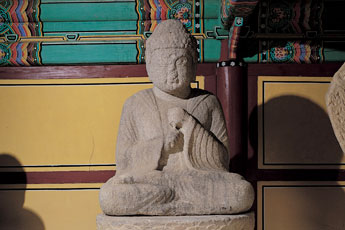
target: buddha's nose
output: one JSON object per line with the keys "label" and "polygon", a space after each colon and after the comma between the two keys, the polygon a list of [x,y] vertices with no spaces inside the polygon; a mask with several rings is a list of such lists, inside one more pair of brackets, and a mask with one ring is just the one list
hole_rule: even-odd
{"label": "buddha's nose", "polygon": [[172,65],[170,65],[168,71],[168,75],[170,79],[173,79],[177,77],[177,72],[176,68]]}
{"label": "buddha's nose", "polygon": [[176,78],[177,76],[177,71],[173,70],[171,71],[169,71],[168,74],[169,78],[172,79]]}

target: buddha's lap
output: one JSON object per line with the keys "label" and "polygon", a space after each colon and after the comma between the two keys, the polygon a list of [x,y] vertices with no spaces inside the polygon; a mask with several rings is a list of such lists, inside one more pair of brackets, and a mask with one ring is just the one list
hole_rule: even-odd
{"label": "buddha's lap", "polygon": [[250,185],[247,181],[243,180],[243,177],[238,174],[226,172],[191,170],[193,171],[173,172],[168,173],[166,172],[156,173],[138,176],[141,178],[134,178],[134,183],[115,183],[112,181],[107,182],[102,189],[111,190],[111,194],[121,197],[125,200],[131,199],[138,196],[141,197],[137,202],[144,202],[144,200],[139,200],[143,198],[151,200],[171,200],[171,196],[177,196],[189,200],[198,199],[203,196],[207,195],[209,197],[211,196],[218,197],[218,191],[236,191],[236,193],[246,193],[246,191]]}

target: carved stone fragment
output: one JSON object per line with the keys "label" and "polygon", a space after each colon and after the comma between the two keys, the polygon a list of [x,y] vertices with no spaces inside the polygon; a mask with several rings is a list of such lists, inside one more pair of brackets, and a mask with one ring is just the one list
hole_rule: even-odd
{"label": "carved stone fragment", "polygon": [[326,101],[328,113],[331,121],[334,132],[343,152],[345,153],[345,64],[343,64],[341,68],[338,70],[334,76],[326,96]]}

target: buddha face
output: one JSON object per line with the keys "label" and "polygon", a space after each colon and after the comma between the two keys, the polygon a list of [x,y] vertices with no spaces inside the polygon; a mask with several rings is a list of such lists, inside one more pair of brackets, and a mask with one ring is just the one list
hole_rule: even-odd
{"label": "buddha face", "polygon": [[157,49],[151,54],[149,59],[146,65],[147,71],[150,79],[156,87],[165,92],[173,95],[178,96],[184,91],[190,89],[190,84],[195,78],[195,66],[193,63],[192,57],[189,54],[188,50],[184,49],[169,48],[167,49]]}

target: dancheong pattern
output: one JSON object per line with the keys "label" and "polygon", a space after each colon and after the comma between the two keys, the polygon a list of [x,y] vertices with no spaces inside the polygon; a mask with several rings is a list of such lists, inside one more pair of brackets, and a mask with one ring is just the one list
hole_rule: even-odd
{"label": "dancheong pattern", "polygon": [[[143,0],[119,1],[99,0],[95,1],[83,0],[0,0],[0,66],[21,66],[42,65],[140,63],[145,63],[145,41],[156,27],[162,20],[173,19],[181,21],[189,32],[197,39],[198,44],[199,62],[219,62],[222,40],[228,38],[228,59],[245,58],[247,62],[278,63],[317,63],[333,60],[343,61],[345,57],[345,51],[340,49],[334,50],[327,39],[305,36],[312,32],[316,35],[325,34],[328,27],[334,24],[326,20],[325,13],[333,10],[337,4],[321,0],[199,0]],[[287,33],[292,39],[284,39]],[[260,35],[261,37],[251,37],[251,35]],[[250,46],[246,46],[244,42],[248,42]],[[327,48],[326,43],[331,47]]]}
{"label": "dancheong pattern", "polygon": [[228,28],[232,25],[235,18],[236,17],[241,17],[245,19],[249,16],[251,15],[257,4],[259,0],[222,0],[221,13],[221,19],[223,26],[224,26]]}
{"label": "dancheong pattern", "polygon": [[[162,20],[175,19],[181,21],[184,25],[188,31],[194,34],[198,34],[203,33],[203,20],[202,22],[203,14],[203,0],[137,0],[137,6],[136,8],[138,16],[138,27],[137,34],[144,34],[148,36]],[[137,46],[138,52],[137,60],[139,61],[144,59],[144,41],[139,41]],[[202,40],[198,40],[198,45],[199,61],[201,62],[203,58],[202,44],[203,42]]]}
{"label": "dancheong pattern", "polygon": [[[295,0],[291,1],[285,0],[271,0],[260,4],[260,10],[261,14],[258,19],[259,25],[259,32],[264,33],[296,34],[297,35],[306,33],[306,31],[314,31],[318,33],[322,32],[322,11],[324,3],[320,0],[299,1]],[[298,40],[290,41],[261,40],[261,48],[259,56],[259,62],[284,63],[319,63],[324,61],[323,45],[321,40],[306,40],[302,41]],[[267,15],[264,17],[261,15]]]}
{"label": "dancheong pattern", "polygon": [[39,21],[39,8],[40,0],[13,0],[15,1],[2,0],[0,3],[0,36],[6,39],[0,45],[0,65],[7,65],[22,66],[37,65],[41,64],[39,52],[40,48],[40,43],[36,42],[16,42],[19,36],[28,38],[30,37],[41,36],[42,32],[42,25]]}
{"label": "dancheong pattern", "polygon": [[285,42],[279,41],[272,41],[266,46],[271,47],[259,55],[260,62],[284,63],[319,63],[323,61],[323,50],[321,46],[317,42],[311,41],[289,41]]}

